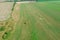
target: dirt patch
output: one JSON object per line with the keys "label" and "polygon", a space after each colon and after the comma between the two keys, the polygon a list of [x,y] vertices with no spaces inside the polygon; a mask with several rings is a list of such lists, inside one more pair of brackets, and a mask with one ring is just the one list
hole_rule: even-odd
{"label": "dirt patch", "polygon": [[19,12],[20,8],[18,4],[17,3],[12,14],[12,18],[17,22],[19,19]]}

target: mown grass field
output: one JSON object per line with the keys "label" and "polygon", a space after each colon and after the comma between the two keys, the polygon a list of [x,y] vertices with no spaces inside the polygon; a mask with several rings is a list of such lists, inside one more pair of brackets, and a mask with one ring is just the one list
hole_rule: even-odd
{"label": "mown grass field", "polygon": [[[16,15],[15,16],[13,15],[16,21],[16,18],[18,18],[18,21],[15,26],[16,26],[15,29],[14,33],[12,35],[8,36],[10,38],[6,39],[6,40],[60,40],[60,2],[35,2],[35,3],[20,3],[20,4],[17,3],[15,8],[14,8],[14,13],[16,13]],[[18,15],[17,15],[18,14]],[[5,40],[5,39],[4,39]]]}

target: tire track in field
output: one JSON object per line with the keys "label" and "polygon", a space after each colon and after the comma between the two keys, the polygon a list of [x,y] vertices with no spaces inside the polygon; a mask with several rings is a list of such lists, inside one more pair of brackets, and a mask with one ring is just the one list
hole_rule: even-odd
{"label": "tire track in field", "polygon": [[[29,38],[29,40],[36,40],[37,37],[34,34],[37,34],[34,32],[35,31],[35,27],[34,26],[35,26],[35,23],[33,22],[33,19],[31,18],[31,15],[28,14],[27,10],[25,9],[25,4],[24,7],[23,7],[24,9],[22,10],[24,12],[24,17],[26,17],[24,19],[26,18],[26,20],[28,24],[25,25],[25,27],[29,27],[27,28],[28,29],[28,32],[27,35],[29,36],[28,38],[26,37],[26,39],[23,40],[27,40]],[[25,29],[27,31],[26,28]],[[24,36],[24,34],[23,35]],[[22,4],[21,4],[22,5]],[[30,34],[30,35],[29,35]],[[30,37],[30,38],[29,37]]]}
{"label": "tire track in field", "polygon": [[[28,15],[29,18],[27,19],[30,19],[30,24],[29,25],[31,26],[28,26],[32,28],[30,30],[31,36],[31,40],[38,40],[37,31],[36,30],[36,26],[35,25],[36,21],[34,17],[32,15],[28,14],[29,12],[29,10],[26,10],[27,13],[26,16]],[[25,7],[26,9],[26,6]]]}
{"label": "tire track in field", "polygon": [[28,23],[27,19],[25,15],[26,15],[26,11],[25,13],[26,10],[24,10],[24,5],[19,5],[21,6],[21,10],[23,14],[23,17],[22,28],[23,26],[22,30],[21,35],[19,39],[20,40],[28,40],[29,36],[28,38],[29,33],[28,32],[28,27],[30,26],[26,26],[29,24],[26,23]]}

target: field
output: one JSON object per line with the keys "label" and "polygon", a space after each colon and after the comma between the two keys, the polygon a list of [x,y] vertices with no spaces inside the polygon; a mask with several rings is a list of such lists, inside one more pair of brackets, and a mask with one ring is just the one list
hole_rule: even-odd
{"label": "field", "polygon": [[2,40],[60,40],[60,2],[33,2],[31,3],[17,3],[15,6],[12,16],[14,20],[16,23],[14,31],[9,37],[8,35],[8,38]]}

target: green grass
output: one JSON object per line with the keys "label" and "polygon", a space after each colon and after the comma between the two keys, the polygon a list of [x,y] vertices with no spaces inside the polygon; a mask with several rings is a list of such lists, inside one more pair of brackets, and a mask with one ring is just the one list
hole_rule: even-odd
{"label": "green grass", "polygon": [[[20,5],[16,7],[21,7],[19,8],[21,9],[14,12],[19,13],[20,17],[19,15],[19,21],[17,22],[15,32],[7,39],[5,40],[60,40],[60,7],[59,9],[60,5],[60,2],[37,2],[33,3],[25,3],[17,4],[15,5]],[[16,10],[16,9],[15,8],[15,10]]]}
{"label": "green grass", "polygon": [[36,3],[35,6],[36,7],[40,10],[41,10],[46,14],[50,16],[56,20],[56,21],[60,22],[60,7],[59,9],[60,5],[59,6],[60,3],[58,2],[44,2],[46,3],[41,2],[43,3],[38,4],[40,3]]}
{"label": "green grass", "polygon": [[5,29],[5,27],[4,26],[0,26],[0,31],[4,31]]}

